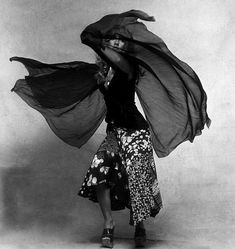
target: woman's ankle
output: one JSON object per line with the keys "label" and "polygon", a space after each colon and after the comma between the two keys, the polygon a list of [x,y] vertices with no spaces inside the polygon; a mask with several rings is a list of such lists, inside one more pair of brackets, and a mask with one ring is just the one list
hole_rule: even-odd
{"label": "woman's ankle", "polygon": [[115,223],[113,219],[107,219],[109,220],[105,220],[104,223],[104,228],[111,228],[112,229],[115,225]]}
{"label": "woman's ankle", "polygon": [[142,220],[141,222],[140,222],[136,224],[136,228],[140,228],[144,229],[145,228],[144,223]]}

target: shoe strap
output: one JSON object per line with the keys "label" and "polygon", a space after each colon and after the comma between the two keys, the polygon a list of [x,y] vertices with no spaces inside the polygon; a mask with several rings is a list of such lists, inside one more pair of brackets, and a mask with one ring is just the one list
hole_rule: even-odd
{"label": "shoe strap", "polygon": [[105,228],[103,231],[103,235],[107,235],[108,236],[109,235],[113,235],[114,229],[115,228]]}

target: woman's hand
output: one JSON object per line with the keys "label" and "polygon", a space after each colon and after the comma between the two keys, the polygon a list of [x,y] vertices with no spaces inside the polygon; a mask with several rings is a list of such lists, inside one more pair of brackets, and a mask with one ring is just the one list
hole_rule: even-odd
{"label": "woman's hand", "polygon": [[106,80],[104,85],[107,89],[114,75],[114,71],[112,67],[110,67],[108,71],[108,73],[106,77]]}
{"label": "woman's hand", "polygon": [[[133,75],[134,68],[133,67],[126,58],[114,50],[109,47],[105,47],[104,49],[101,49],[102,53],[115,65],[122,71],[128,74],[128,79],[132,79]],[[116,40],[110,40],[110,43],[112,43],[115,45]],[[121,43],[117,43],[116,47],[117,46],[121,46]]]}

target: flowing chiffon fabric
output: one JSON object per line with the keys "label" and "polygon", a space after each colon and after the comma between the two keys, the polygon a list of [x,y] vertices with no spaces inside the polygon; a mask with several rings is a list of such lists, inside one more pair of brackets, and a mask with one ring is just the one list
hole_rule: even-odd
{"label": "flowing chiffon fabric", "polygon": [[[103,41],[107,39],[123,39],[126,45],[123,49],[111,48],[118,53],[137,61],[141,70],[141,74],[136,87],[136,91],[150,127],[151,137],[156,154],[160,157],[166,156],[181,143],[188,140],[192,143],[196,135],[200,135],[206,123],[209,128],[210,122],[206,109],[207,96],[197,75],[188,65],[180,60],[171,53],[161,38],[147,30],[146,26],[137,20],[154,21],[154,18],[141,11],[133,10],[124,13],[109,15],[90,25],[82,32],[81,37],[82,42],[90,47],[103,58],[107,60],[101,49],[107,46]],[[14,57],[10,59],[24,63],[30,74],[24,79],[18,81],[13,89],[18,95],[32,107],[41,112],[56,135],[68,144],[79,147],[88,141],[105,117],[106,107],[101,93],[98,88],[95,77],[98,70],[96,65],[83,62],[73,62],[54,64],[46,64],[30,59],[18,57]]]}
{"label": "flowing chiffon fabric", "polygon": [[12,91],[16,92],[27,104],[38,111],[43,115],[50,127],[57,136],[70,145],[75,146],[79,148],[88,141],[104,119],[106,111],[106,108],[103,96],[98,89],[96,82],[95,75],[98,69],[96,65],[82,62],[75,62],[55,64],[46,64],[30,59],[18,57],[13,57],[11,60],[22,62],[30,74],[24,78],[17,81]]}

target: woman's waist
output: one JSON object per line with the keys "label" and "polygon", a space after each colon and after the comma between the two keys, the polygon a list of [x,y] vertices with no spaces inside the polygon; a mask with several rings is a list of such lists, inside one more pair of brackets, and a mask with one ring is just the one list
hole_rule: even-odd
{"label": "woman's waist", "polygon": [[137,112],[138,113],[125,113],[125,115],[123,114],[111,113],[107,113],[105,120],[107,123],[117,127],[123,127],[137,129],[144,128],[148,128],[148,124],[144,117],[143,117],[141,113]]}
{"label": "woman's waist", "polygon": [[117,113],[126,114],[124,113],[130,114],[139,112],[138,109],[135,104],[134,100],[124,100],[121,102],[119,102],[114,99],[115,100],[106,101],[107,112],[110,113]]}
{"label": "woman's waist", "polygon": [[110,132],[115,134],[118,130],[121,130],[126,132],[127,133],[131,133],[136,131],[137,130],[145,130],[146,132],[150,132],[148,124],[147,126],[145,125],[133,127],[127,127],[115,124],[116,123],[107,123],[106,132],[109,133],[110,133]]}

